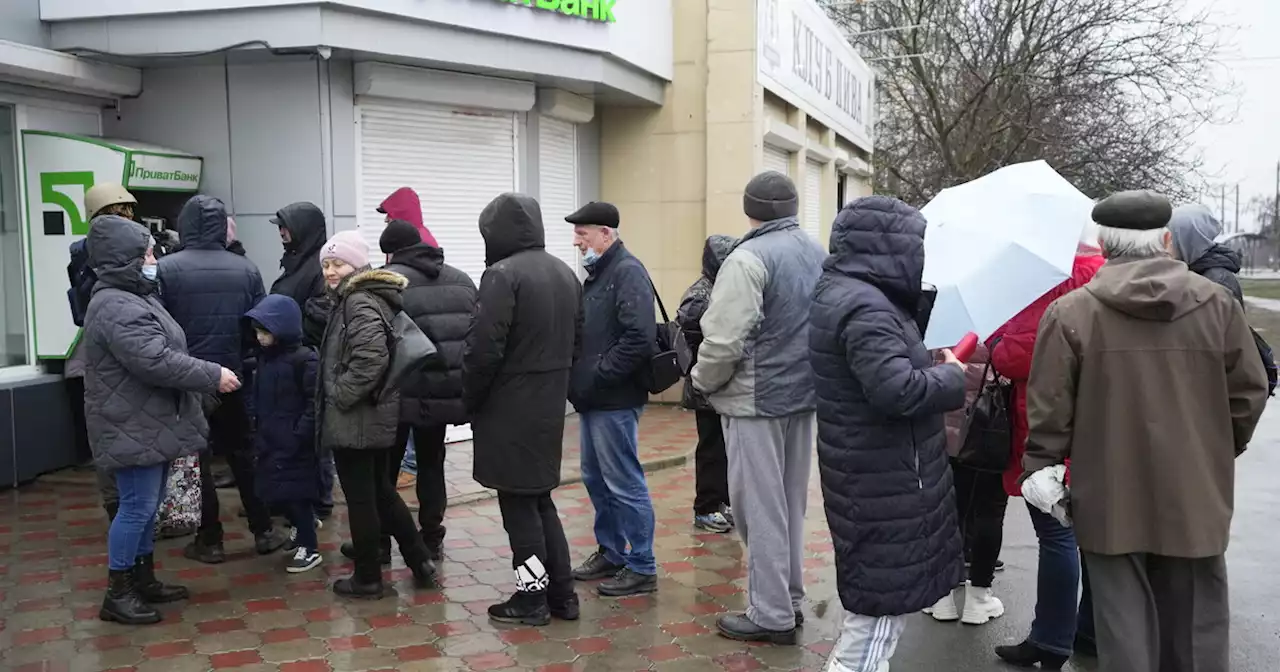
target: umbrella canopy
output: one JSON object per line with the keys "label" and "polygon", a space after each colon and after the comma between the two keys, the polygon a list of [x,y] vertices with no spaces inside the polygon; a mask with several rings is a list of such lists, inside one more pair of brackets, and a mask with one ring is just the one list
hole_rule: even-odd
{"label": "umbrella canopy", "polygon": [[1094,203],[1042,160],[1009,166],[962,185],[946,189],[921,210],[928,222],[926,232],[924,281],[937,287],[938,292],[924,341],[929,348],[951,347],[970,331],[985,340],[1009,319],[1070,276],[1076,251]]}

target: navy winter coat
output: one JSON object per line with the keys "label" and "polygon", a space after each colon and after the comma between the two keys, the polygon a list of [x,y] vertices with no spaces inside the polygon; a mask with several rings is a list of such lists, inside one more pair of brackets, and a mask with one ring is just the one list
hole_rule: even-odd
{"label": "navy winter coat", "polygon": [[819,465],[826,513],[835,548],[838,592],[845,610],[867,616],[900,615],[922,610],[949,593],[962,579],[963,561],[951,472],[946,451],[944,413],[961,407],[965,399],[964,369],[954,365],[935,366],[913,318],[919,298],[924,261],[925,220],[917,210],[893,198],[869,197],[851,202],[834,220],[830,251],[810,309],[811,360],[816,377]]}
{"label": "navy winter coat", "polygon": [[242,323],[243,316],[263,298],[265,292],[259,269],[250,260],[227,249],[227,212],[224,204],[213,196],[197,195],[190,199],[180,211],[178,223],[182,249],[166,256],[159,263],[159,278],[162,300],[167,310],[184,330],[191,356],[217,363],[234,371],[241,371],[246,344]]}
{"label": "navy winter coat", "polygon": [[619,410],[642,407],[648,402],[649,394],[645,376],[656,342],[656,325],[653,289],[647,271],[641,262],[619,241],[607,250],[590,268],[583,290],[583,309],[582,356],[574,365],[569,396],[569,400],[578,411]]}
{"label": "navy winter coat", "polygon": [[318,356],[315,350],[302,345],[302,312],[290,296],[269,295],[246,314],[250,326],[259,325],[275,336],[276,344],[259,352],[256,370],[250,379],[246,402],[255,424],[254,449],[258,495],[266,501],[317,500],[320,494],[320,470],[315,440],[315,397]]}

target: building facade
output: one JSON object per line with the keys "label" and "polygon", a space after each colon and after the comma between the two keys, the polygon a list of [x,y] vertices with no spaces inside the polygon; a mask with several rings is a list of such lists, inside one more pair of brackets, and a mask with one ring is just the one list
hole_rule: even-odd
{"label": "building facade", "polygon": [[[871,151],[871,73],[811,0],[183,0],[15,0],[0,7],[0,272],[3,282],[0,353],[0,487],[72,461],[67,405],[53,348],[42,346],[33,313],[60,310],[51,289],[33,293],[33,268],[64,267],[68,260],[40,241],[39,216],[58,207],[58,198],[36,198],[22,166],[24,132],[41,131],[163,147],[200,160],[199,190],[223,199],[236,216],[238,234],[268,284],[277,276],[282,247],[270,217],[288,203],[310,200],[326,212],[331,230],[359,230],[375,249],[384,221],[376,206],[394,189],[410,185],[421,195],[425,221],[446,251],[447,260],[479,280],[485,263],[476,221],[483,206],[501,191],[522,191],[540,198],[550,251],[581,272],[566,215],[589,200],[609,200],[620,206],[624,241],[646,262],[670,311],[699,271],[701,243],[709,233],[742,233],[741,190],[752,174],[768,167],[785,168],[801,189],[804,226],[822,238],[842,199],[867,192],[866,163]],[[84,188],[71,185],[51,189],[79,205]]]}

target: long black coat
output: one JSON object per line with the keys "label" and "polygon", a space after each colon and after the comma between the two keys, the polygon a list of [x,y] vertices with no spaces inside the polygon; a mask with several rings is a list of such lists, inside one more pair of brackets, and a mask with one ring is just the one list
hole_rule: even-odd
{"label": "long black coat", "polygon": [[261,300],[265,293],[260,272],[252,261],[227,249],[227,212],[224,204],[214,197],[198,195],[190,199],[180,211],[178,222],[182,247],[159,261],[160,295],[168,311],[185,332],[191,356],[215,362],[235,371],[242,371],[243,357],[246,347],[242,322],[244,314]]}
{"label": "long black coat", "polygon": [[422,243],[396,252],[385,269],[405,275],[409,283],[403,294],[404,310],[432,341],[442,356],[442,366],[414,374],[401,385],[401,422],[419,426],[462,424],[468,420],[462,397],[462,364],[464,344],[476,305],[477,291],[474,283],[466,273],[444,263],[444,252],[439,248]]}
{"label": "long black coat", "polygon": [[571,369],[581,343],[581,284],[566,264],[545,251],[542,215],[537,201],[522,194],[503,194],[490,203],[480,215],[480,230],[486,244],[487,268],[480,283],[478,309],[464,348],[463,400],[472,417],[474,432],[474,479],[488,488],[522,494],[542,494],[559,486],[567,393]]}
{"label": "long black coat", "polygon": [[926,221],[918,211],[895,199],[869,196],[847,205],[834,221],[830,255],[815,291],[810,314],[811,360],[816,377],[819,464],[827,518],[835,546],[838,591],[845,610],[871,616],[908,614],[926,608],[950,592],[962,578],[963,560],[951,472],[946,451],[944,413],[964,405],[965,379],[962,367],[935,364],[912,317],[919,298],[924,261],[923,239]]}
{"label": "long black coat", "polygon": [[571,382],[569,400],[579,412],[640,408],[648,402],[649,394],[645,377],[656,343],[655,301],[651,281],[643,264],[620,241],[613,244],[589,269],[590,274],[583,288],[583,325],[581,358],[575,363]]}

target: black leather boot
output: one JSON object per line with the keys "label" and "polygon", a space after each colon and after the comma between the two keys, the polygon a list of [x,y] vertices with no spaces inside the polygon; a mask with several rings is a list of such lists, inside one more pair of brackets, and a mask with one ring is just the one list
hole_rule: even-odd
{"label": "black leather boot", "polygon": [[1041,669],[1048,670],[1060,670],[1068,659],[1068,656],[1047,651],[1028,641],[1024,641],[1019,644],[996,647],[995,652],[997,656],[1007,663],[1019,667],[1033,667],[1038,663]]}
{"label": "black leather boot", "polygon": [[549,593],[547,599],[547,601],[551,616],[560,620],[573,621],[579,620],[580,616],[580,604],[578,596],[575,592],[571,592],[563,596],[555,596]]}
{"label": "black leather boot", "polygon": [[551,613],[548,606],[546,592],[533,592],[517,591],[508,601],[488,607],[488,614],[490,619],[500,623],[517,624],[533,626],[544,626],[549,624],[551,620]]}
{"label": "black leather boot", "polygon": [[437,566],[428,556],[420,561],[407,563],[413,575],[415,587],[419,589],[431,589],[437,587],[436,578],[438,574]]}
{"label": "black leather boot", "polygon": [[361,582],[354,574],[352,577],[340,579],[333,584],[333,592],[340,596],[357,599],[373,600],[380,599],[385,595],[384,585],[380,578],[373,582]]}
{"label": "black leather boot", "polygon": [[183,586],[164,584],[155,577],[154,556],[150,554],[138,557],[133,571],[135,588],[144,601],[150,604],[158,604],[175,602],[188,599],[190,595],[189,590]]}
{"label": "black leather boot", "polygon": [[134,569],[127,570],[110,570],[108,588],[99,615],[101,620],[130,625],[143,625],[159,623],[161,619],[160,613],[142,599],[134,584]]}

